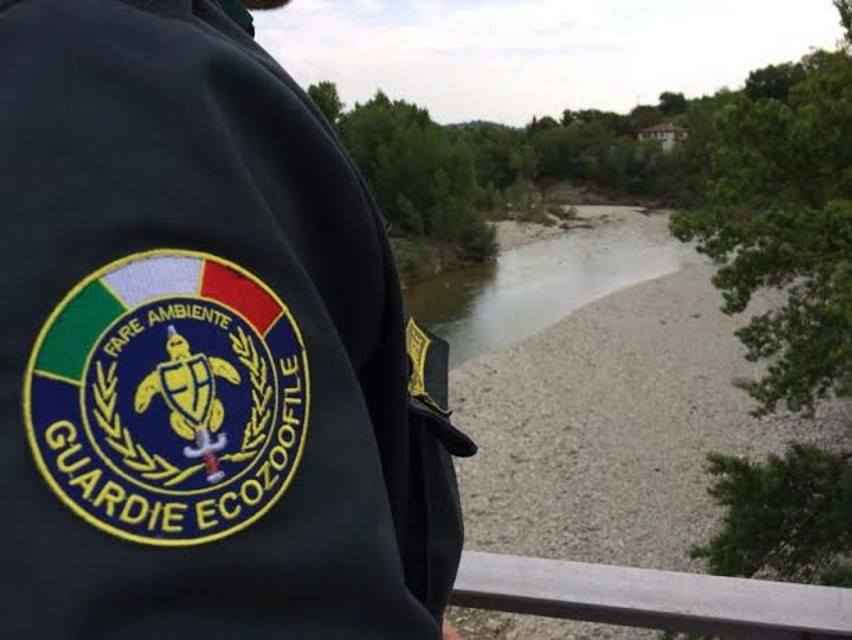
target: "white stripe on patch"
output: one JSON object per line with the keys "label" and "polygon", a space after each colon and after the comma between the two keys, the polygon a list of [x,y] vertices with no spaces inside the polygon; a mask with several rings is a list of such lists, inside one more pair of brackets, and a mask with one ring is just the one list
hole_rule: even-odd
{"label": "white stripe on patch", "polygon": [[137,261],[124,266],[104,277],[102,281],[130,308],[137,306],[155,298],[166,296],[198,295],[202,274],[203,260],[198,258],[165,256],[155,256]]}

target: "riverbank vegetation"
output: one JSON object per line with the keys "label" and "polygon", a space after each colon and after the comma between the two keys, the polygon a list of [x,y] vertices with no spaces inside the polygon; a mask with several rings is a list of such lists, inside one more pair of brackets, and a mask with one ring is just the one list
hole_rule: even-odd
{"label": "riverbank vegetation", "polygon": [[[822,400],[852,396],[852,116],[852,0],[835,0],[846,34],[845,45],[838,52],[815,51],[797,63],[778,66],[752,74],[745,91],[736,95],[714,116],[715,137],[710,147],[711,173],[703,207],[674,217],[673,229],[682,240],[697,240],[701,250],[721,265],[714,282],[723,292],[726,313],[743,313],[758,290],[773,289],[783,294],[783,304],[755,318],[737,334],[746,347],[749,360],[767,362],[767,374],[744,386],[758,402],[757,416],[782,410],[814,416]],[[710,457],[714,497],[727,511],[720,533],[695,551],[715,573],[744,576],[765,575],[783,579],[852,587],[852,448],[848,431],[845,444],[833,441],[825,449],[793,443],[785,455],[758,462],[716,453]]]}
{"label": "riverbank vegetation", "polygon": [[[380,91],[369,101],[347,110],[333,83],[323,82],[309,87],[309,94],[331,123],[365,177],[391,227],[391,235],[403,276],[409,281],[469,262],[481,262],[495,257],[497,250],[492,220],[510,219],[548,223],[558,220],[562,205],[613,203],[668,205],[696,204],[705,174],[710,111],[727,98],[726,94],[689,101],[681,93],[663,92],[657,105],[638,107],[626,115],[595,110],[564,111],[559,119],[535,116],[526,127],[517,128],[481,121],[445,126],[434,123],[427,109],[403,100],[395,100]],[[642,128],[669,121],[695,132],[687,141],[667,153],[658,141],[639,141],[637,137]]]}
{"label": "riverbank vegetation", "polygon": [[486,221],[481,200],[482,190],[477,181],[473,151],[466,142],[432,120],[427,110],[401,100],[392,100],[380,91],[371,100],[346,112],[333,83],[324,82],[309,88],[309,94],[337,129],[340,138],[369,184],[390,226],[390,232],[403,276],[410,280],[469,262],[480,262],[492,258],[497,252],[495,231]]}

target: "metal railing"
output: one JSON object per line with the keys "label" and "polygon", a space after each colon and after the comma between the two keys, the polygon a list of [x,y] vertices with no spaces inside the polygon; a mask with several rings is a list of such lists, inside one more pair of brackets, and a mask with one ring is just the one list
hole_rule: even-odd
{"label": "metal railing", "polygon": [[830,638],[852,638],[852,590],[824,587],[569,562],[475,552],[464,552],[452,603],[457,606],[497,611],[718,636],[724,638],[820,640]]}

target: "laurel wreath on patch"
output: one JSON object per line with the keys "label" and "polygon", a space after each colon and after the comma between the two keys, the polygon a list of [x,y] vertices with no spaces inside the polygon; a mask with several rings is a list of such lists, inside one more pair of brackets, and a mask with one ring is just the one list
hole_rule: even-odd
{"label": "laurel wreath on patch", "polygon": [[[117,409],[117,363],[113,362],[106,370],[99,360],[96,364],[96,379],[92,386],[95,403],[93,412],[96,422],[106,435],[107,444],[121,455],[123,464],[148,480],[161,483],[165,487],[171,487],[181,483],[206,467],[202,462],[182,470],[158,454],[152,454],[134,440],[131,433],[123,424]],[[265,441],[264,435],[272,416],[272,405],[273,387],[270,381],[267,363],[261,358],[252,338],[239,328],[237,332],[229,335],[234,353],[250,374],[252,410],[245,427],[240,451],[222,456],[221,461],[243,462],[256,456]]]}
{"label": "laurel wreath on patch", "polygon": [[272,385],[269,381],[269,373],[266,361],[261,358],[255,346],[254,340],[239,327],[236,334],[231,333],[230,337],[234,353],[250,373],[252,403],[252,410],[244,431],[242,445],[240,453],[231,454],[231,459],[238,462],[251,458],[255,455],[264,442],[264,434],[272,416],[272,409],[271,402],[273,394]]}
{"label": "laurel wreath on patch", "polygon": [[121,417],[117,410],[117,389],[118,379],[116,373],[117,363],[113,362],[105,372],[102,364],[99,360],[96,364],[96,380],[92,385],[95,403],[94,414],[95,420],[107,436],[107,443],[120,454],[125,465],[139,473],[145,478],[152,481],[166,481],[165,486],[171,486],[172,480],[181,473],[180,469],[167,460],[156,454],[151,454],[140,444],[136,443],[130,432],[122,423]]}

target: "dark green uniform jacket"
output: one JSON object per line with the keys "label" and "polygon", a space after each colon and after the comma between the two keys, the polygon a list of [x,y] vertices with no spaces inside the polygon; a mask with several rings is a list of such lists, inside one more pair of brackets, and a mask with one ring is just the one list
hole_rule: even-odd
{"label": "dark green uniform jacket", "polygon": [[400,293],[380,213],[331,129],[297,86],[213,0],[0,0],[0,256],[3,329],[0,333],[0,567],[0,634],[10,638],[300,638],[436,638],[461,547],[460,513],[446,448],[468,453],[469,444],[426,404],[409,409],[405,339]]}

